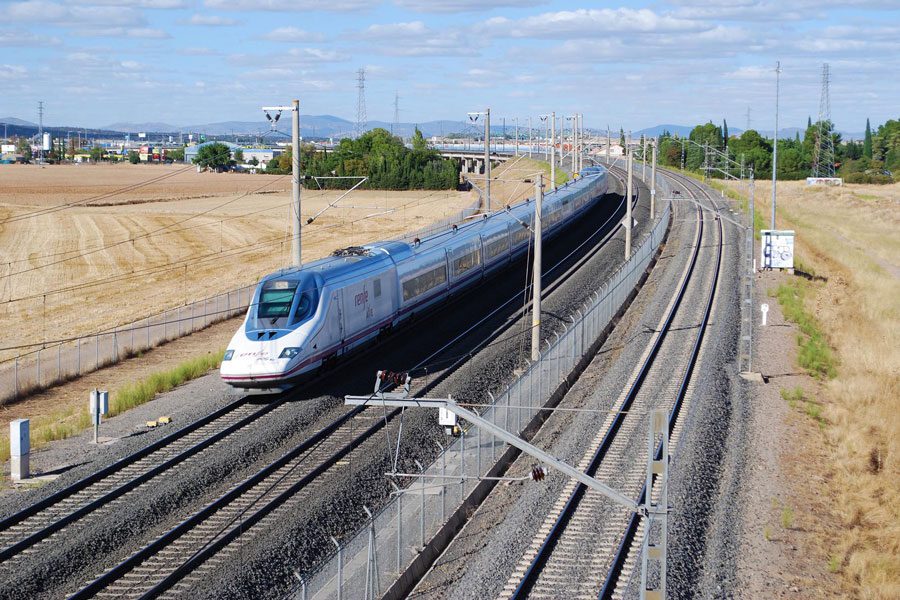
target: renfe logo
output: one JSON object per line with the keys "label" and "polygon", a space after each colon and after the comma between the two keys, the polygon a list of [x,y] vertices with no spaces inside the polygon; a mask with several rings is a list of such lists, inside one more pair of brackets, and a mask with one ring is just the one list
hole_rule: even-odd
{"label": "renfe logo", "polygon": [[355,305],[358,306],[363,305],[367,302],[368,298],[368,292],[369,291],[365,290],[360,293],[355,295]]}

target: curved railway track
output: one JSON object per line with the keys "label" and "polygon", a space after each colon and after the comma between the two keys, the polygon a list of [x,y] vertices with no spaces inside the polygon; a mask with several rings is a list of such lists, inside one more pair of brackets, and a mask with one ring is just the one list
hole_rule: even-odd
{"label": "curved railway track", "polygon": [[[646,414],[652,408],[665,407],[669,414],[669,435],[673,431],[691,384],[693,371],[698,359],[718,286],[719,268],[721,264],[724,231],[713,202],[713,210],[697,207],[697,224],[692,254],[672,299],[627,388],[620,397],[578,467],[635,499],[639,504],[644,502],[645,461],[635,461],[645,446]],[[568,482],[501,594],[500,598],[554,598],[562,588],[573,597],[618,598],[624,583],[628,581],[637,559],[640,518],[614,505],[604,497],[580,484]],[[692,181],[669,175],[695,200],[707,193]],[[704,221],[707,214],[714,214],[713,243],[704,245]],[[712,268],[696,277],[694,273],[702,253],[712,254],[708,260]],[[697,329],[693,341],[687,344],[684,332]],[[663,403],[656,402],[662,389]]]}
{"label": "curved railway track", "polygon": [[[399,409],[385,414],[381,410],[360,406],[346,413],[282,456],[152,541],[75,592],[72,598],[105,597],[126,595],[148,598],[188,592],[195,573],[214,568],[215,564],[253,533],[253,526],[278,517],[279,513],[311,497],[323,484],[325,477],[340,463],[401,413]],[[597,254],[618,231],[625,198],[597,230],[545,272],[544,276],[553,279],[545,288],[548,295],[558,288]],[[425,394],[466,361],[475,352],[494,340],[527,311],[527,306],[513,312],[502,325],[480,340],[474,349],[437,373],[432,372],[428,384],[416,392]],[[524,290],[519,290],[506,301],[420,363],[427,364],[458,340],[470,334],[497,313],[520,301]],[[621,181],[625,178],[617,171],[614,176]]]}

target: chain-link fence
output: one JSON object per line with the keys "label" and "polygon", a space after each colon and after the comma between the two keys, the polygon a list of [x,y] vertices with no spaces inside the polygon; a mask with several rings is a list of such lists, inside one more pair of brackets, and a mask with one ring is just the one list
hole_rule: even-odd
{"label": "chain-link fence", "polygon": [[[463,428],[462,434],[446,448],[442,448],[439,457],[405,488],[396,488],[391,500],[369,519],[364,527],[342,543],[334,542],[338,550],[316,570],[299,582],[294,597],[305,599],[379,597],[393,584],[462,503],[506,449],[504,443],[491,434],[474,427]],[[602,285],[576,314],[574,322],[553,340],[534,363],[496,398],[491,396],[480,416],[507,430],[519,435],[582,359],[619,311],[645,271],[663,238],[670,219],[671,203],[666,201],[657,221],[627,261]]]}
{"label": "chain-link fence", "polygon": [[245,313],[252,299],[256,283],[146,317],[137,321],[89,336],[74,338],[24,354],[0,364],[0,404],[16,400],[30,393],[99,369],[123,359],[204,328],[214,323]]}

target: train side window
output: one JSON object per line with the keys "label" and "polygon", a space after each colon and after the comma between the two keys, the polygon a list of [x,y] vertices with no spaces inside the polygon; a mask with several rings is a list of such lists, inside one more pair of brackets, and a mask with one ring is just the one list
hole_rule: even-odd
{"label": "train side window", "polygon": [[454,274],[459,275],[477,266],[481,263],[480,248],[479,248],[460,257],[454,260]]}
{"label": "train side window", "polygon": [[381,279],[379,278],[380,279],[375,279],[373,283],[373,289],[374,297],[376,298],[380,297],[381,293]]}
{"label": "train side window", "polygon": [[447,272],[446,263],[408,280],[403,283],[403,297],[404,301],[408,300],[422,294],[447,281]]}
{"label": "train side window", "polygon": [[504,232],[501,238],[496,239],[488,244],[485,251],[486,259],[489,260],[508,250],[509,246],[509,238],[507,232]]}

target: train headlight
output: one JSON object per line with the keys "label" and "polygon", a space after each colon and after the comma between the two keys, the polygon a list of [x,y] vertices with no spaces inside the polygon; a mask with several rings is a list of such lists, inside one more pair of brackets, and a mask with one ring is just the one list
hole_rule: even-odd
{"label": "train headlight", "polygon": [[282,351],[279,358],[284,358],[291,359],[300,354],[301,348],[297,347],[285,347]]}
{"label": "train headlight", "polygon": [[224,353],[222,361],[226,361],[231,360],[234,354],[234,350],[233,349],[229,349]]}

